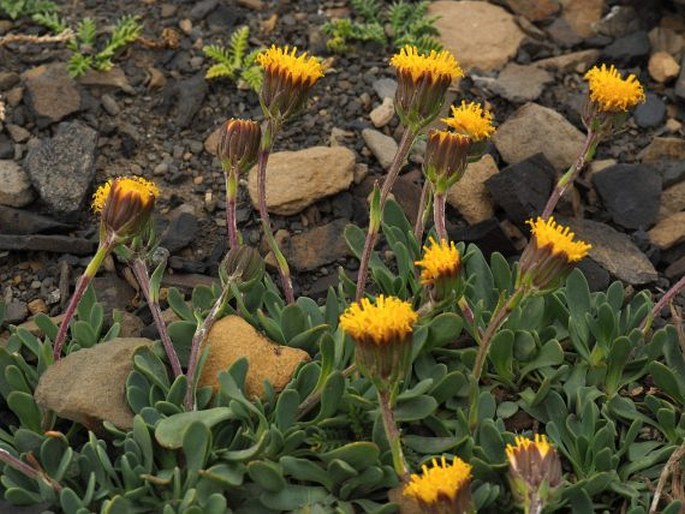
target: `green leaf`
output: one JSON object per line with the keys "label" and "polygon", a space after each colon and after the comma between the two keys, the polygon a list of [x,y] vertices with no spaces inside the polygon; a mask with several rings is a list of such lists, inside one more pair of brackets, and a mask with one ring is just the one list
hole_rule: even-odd
{"label": "green leaf", "polygon": [[73,338],[81,348],[89,348],[93,346],[97,343],[97,335],[91,326],[88,322],[79,320],[71,324],[71,333]]}
{"label": "green leaf", "polygon": [[222,463],[213,466],[206,470],[201,470],[200,475],[220,483],[225,486],[232,487],[237,487],[242,485],[246,471],[245,465],[241,463]]}
{"label": "green leaf", "polygon": [[283,455],[279,461],[285,475],[290,477],[295,480],[302,482],[313,482],[318,483],[330,490],[333,486],[333,481],[322,467],[309,459],[299,458],[288,455]]}
{"label": "green leaf", "polygon": [[436,411],[438,404],[436,400],[432,396],[422,395],[423,396],[414,397],[407,400],[398,400],[397,406],[395,409],[395,417],[398,422],[402,421],[404,422],[421,420],[431,415]]}
{"label": "green leaf", "polygon": [[402,442],[409,448],[422,454],[438,454],[447,453],[455,449],[468,439],[468,436],[458,437],[431,437],[408,434],[402,436]]}
{"label": "green leaf", "polygon": [[513,363],[514,333],[510,330],[500,330],[492,339],[488,357],[494,366],[497,373],[496,379],[501,379],[508,383],[512,381],[514,376],[513,369]]}
{"label": "green leaf", "polygon": [[537,356],[521,370],[520,375],[522,379],[531,372],[544,367],[557,366],[563,363],[564,359],[564,352],[559,343],[556,339],[552,339],[543,346]]}
{"label": "green leaf", "polygon": [[274,414],[274,422],[277,428],[283,432],[289,429],[297,420],[297,411],[300,401],[300,396],[296,390],[292,389],[285,389],[278,397]]}
{"label": "green leaf", "polygon": [[681,406],[685,405],[685,394],[677,378],[670,368],[659,362],[652,362],[649,366],[649,372],[656,386],[662,390],[672,398],[679,402]]}
{"label": "green leaf", "polygon": [[183,296],[176,287],[172,287],[168,289],[167,301],[169,306],[177,316],[186,321],[195,322],[195,317],[191,309],[185,301]]}
{"label": "green leaf", "polygon": [[462,318],[456,314],[448,312],[440,314],[431,320],[429,327],[429,333],[426,345],[427,350],[443,347],[450,343],[455,341],[460,335],[462,331],[464,323]]}
{"label": "green leaf", "polygon": [[19,391],[12,391],[7,397],[7,405],[19,419],[23,427],[38,433],[42,433],[41,423],[42,421],[42,414],[32,395],[28,393]]}
{"label": "green leaf", "polygon": [[277,493],[286,488],[287,484],[283,476],[283,472],[279,465],[270,461],[258,460],[250,462],[247,466],[247,471],[252,480],[263,489],[271,493]]}
{"label": "green leaf", "polygon": [[277,493],[271,493],[265,492],[260,495],[260,501],[265,507],[279,511],[294,511],[301,508],[324,500],[329,494],[325,488],[292,484]]}
{"label": "green leaf", "polygon": [[378,463],[380,452],[378,446],[373,443],[364,441],[360,441],[350,443],[320,455],[321,460],[325,463],[328,464],[335,460],[340,460],[345,462],[355,469],[360,471],[370,466]]}
{"label": "green leaf", "polygon": [[[188,484],[192,485],[200,469],[204,468],[212,448],[212,435],[209,427],[217,423],[209,424],[204,420],[193,420],[190,424],[185,427],[182,440],[182,444],[188,476]],[[202,413],[207,411],[198,411]],[[181,415],[190,413],[182,413]]]}
{"label": "green leaf", "polygon": [[193,423],[200,422],[208,429],[226,420],[236,419],[232,409],[228,407],[218,407],[201,411],[196,411],[184,412],[161,420],[157,425],[155,429],[155,437],[157,441],[162,447],[170,449],[177,449],[182,447],[186,432]]}

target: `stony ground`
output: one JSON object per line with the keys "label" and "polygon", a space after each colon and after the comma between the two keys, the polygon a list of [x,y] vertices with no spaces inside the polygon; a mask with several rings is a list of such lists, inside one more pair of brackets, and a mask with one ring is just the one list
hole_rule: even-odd
{"label": "stony ground", "polygon": [[[224,179],[213,153],[213,132],[228,116],[261,118],[257,95],[224,79],[204,80],[209,63],[200,49],[207,44],[225,43],[236,27],[250,26],[252,48],[273,43],[296,45],[328,60],[330,66],[304,115],[288,124],[275,145],[278,153],[271,159],[269,197],[275,228],[296,272],[296,293],[318,297],[336,282],[339,265],[355,273],[356,261],[350,257],[340,235],[346,223],[366,224],[366,198],[375,180],[381,179],[398,140],[398,121],[391,109],[395,83],[387,61],[394,49],[359,43],[346,55],[332,55],[319,28],[328,18],[350,14],[344,0],[322,1],[204,0],[197,2],[145,0],[108,2],[75,0],[61,3],[61,13],[73,24],[88,15],[104,30],[125,12],[142,16],[144,38],[116,57],[117,67],[107,74],[91,73],[74,82],[65,71],[69,52],[59,45],[0,44],[0,93],[6,104],[6,117],[0,124],[0,281],[9,323],[20,324],[39,311],[58,316],[97,243],[96,223],[87,206],[92,189],[111,176],[134,173],[154,179],[162,189],[158,223],[163,245],[172,253],[166,284],[187,287],[212,280],[225,249]],[[662,291],[685,272],[685,143],[683,139],[685,8],[682,1],[545,0],[437,1],[431,3],[445,46],[453,51],[468,73],[449,100],[478,99],[492,106],[499,129],[487,154],[450,193],[448,220],[452,238],[478,243],[484,251],[516,256],[525,233],[525,220],[542,209],[556,175],[575,159],[583,138],[580,116],[585,92],[582,73],[597,62],[609,62],[637,75],[650,94],[620,133],[600,146],[598,156],[557,211],[594,248],[582,266],[595,289],[618,277],[628,286]],[[107,307],[126,310],[133,334],[151,322],[124,268],[111,260],[97,279],[96,289]],[[412,221],[416,215],[421,185],[422,143],[418,144],[393,191]],[[262,244],[254,198],[254,176],[243,178],[238,213],[240,229],[250,245]],[[0,35],[45,32],[28,20],[0,20]]]}

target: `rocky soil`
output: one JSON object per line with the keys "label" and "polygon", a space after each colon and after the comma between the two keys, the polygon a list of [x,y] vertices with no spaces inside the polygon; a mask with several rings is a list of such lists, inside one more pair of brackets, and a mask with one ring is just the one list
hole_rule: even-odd
{"label": "rocky soil", "polygon": [[[340,234],[347,223],[367,224],[367,197],[375,180],[381,180],[397,145],[399,123],[391,103],[396,84],[387,62],[394,49],[359,43],[345,56],[328,53],[320,26],[330,18],[349,15],[348,2],[303,0],[99,1],[64,1],[60,12],[73,24],[86,15],[94,18],[102,29],[127,12],[142,16],[144,38],[115,58],[118,66],[108,73],[92,73],[73,81],[64,67],[70,53],[60,45],[0,44],[0,92],[7,108],[0,129],[0,300],[7,304],[6,323],[21,324],[38,312],[58,316],[97,243],[97,223],[88,208],[89,197],[100,182],[121,174],[139,174],[155,180],[161,188],[157,229],[171,256],[165,285],[188,288],[215,280],[217,266],[226,249],[223,176],[214,154],[217,127],[228,117],[262,118],[257,95],[226,80],[204,80],[209,63],[201,51],[203,45],[225,43],[238,26],[250,26],[252,47],[280,44],[296,45],[328,60],[331,65],[305,113],[285,126],[269,166],[269,204],[277,234],[295,270],[296,293],[319,297],[336,282],[338,265],[355,273],[356,260],[351,258]],[[499,129],[484,159],[474,164],[449,196],[448,227],[453,239],[477,243],[484,252],[516,257],[526,233],[525,220],[542,210],[556,176],[575,159],[584,138],[580,115],[587,88],[581,75],[596,62],[609,62],[637,75],[649,94],[619,134],[605,142],[556,213],[594,248],[581,266],[596,290],[618,277],[629,287],[650,288],[658,295],[685,272],[685,146],[682,124],[685,113],[685,6],[682,1],[547,0],[437,1],[431,3],[445,47],[452,50],[468,74],[450,94],[451,102],[466,98],[487,102],[493,109]],[[126,312],[125,335],[154,334],[149,313],[136,293],[134,279],[112,259],[94,282],[101,302]],[[418,143],[393,192],[413,222],[418,208],[423,144]],[[247,243],[263,248],[255,202],[255,177],[251,173],[242,180],[238,210],[239,226]],[[14,22],[0,19],[0,35],[45,32],[27,19]]]}

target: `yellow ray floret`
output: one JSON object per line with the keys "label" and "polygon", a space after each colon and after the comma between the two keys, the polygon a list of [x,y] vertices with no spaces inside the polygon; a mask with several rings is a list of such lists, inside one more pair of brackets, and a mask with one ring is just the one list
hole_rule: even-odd
{"label": "yellow ray floret", "polygon": [[445,50],[438,52],[431,50],[429,54],[425,55],[420,54],[417,48],[409,45],[407,45],[391,58],[390,64],[401,72],[406,72],[410,74],[413,82],[418,82],[421,78],[427,74],[431,76],[436,80],[440,77],[448,77],[450,81],[463,76],[463,72],[453,55],[449,51]]}
{"label": "yellow ray floret", "polygon": [[411,334],[418,315],[413,309],[410,303],[394,297],[386,297],[380,294],[373,305],[369,299],[365,298],[359,302],[355,302],[340,316],[340,327],[356,341],[370,341],[378,345],[383,345],[404,340]]}
{"label": "yellow ray floret", "polygon": [[456,275],[459,270],[461,262],[459,253],[453,241],[448,243],[444,238],[438,244],[433,237],[429,237],[429,246],[423,246],[424,252],[423,259],[415,262],[416,265],[422,268],[420,279],[423,285],[433,284],[434,282],[442,277],[450,277]]}
{"label": "yellow ray floret", "polygon": [[119,195],[124,196],[131,194],[140,196],[144,205],[147,201],[156,199],[159,194],[159,189],[154,183],[142,177],[131,176],[129,177],[119,177],[115,179],[110,179],[99,187],[93,195],[92,204],[92,208],[95,213],[99,213],[103,210],[105,203],[109,197],[112,186],[115,180],[117,181],[117,191]]}
{"label": "yellow ray floret", "polygon": [[433,504],[437,502],[443,497],[453,500],[464,487],[468,487],[472,466],[455,456],[451,464],[447,464],[444,455],[439,463],[436,459],[432,460],[433,467],[429,469],[427,465],[422,465],[422,474],[411,474],[409,482],[402,491],[404,495],[411,496],[426,504]]}
{"label": "yellow ray floret", "polygon": [[506,453],[510,461],[515,458],[516,454],[529,451],[534,447],[543,459],[552,448],[545,434],[535,434],[534,441],[525,437],[519,436],[515,436],[515,445],[508,444],[506,448]]}
{"label": "yellow ray floret", "polygon": [[626,79],[621,78],[620,74],[612,64],[608,69],[604,63],[599,67],[595,66],[586,73],[584,77],[589,83],[590,97],[593,102],[603,111],[626,111],[638,104],[645,101],[645,95],[642,86],[637,79],[634,74],[630,74]]}
{"label": "yellow ray floret", "polygon": [[267,73],[282,74],[290,75],[294,83],[302,83],[310,86],[323,76],[323,66],[316,58],[309,56],[306,51],[297,57],[297,47],[290,49],[288,45],[283,48],[272,45],[270,49],[265,50],[257,56],[257,61]]}
{"label": "yellow ray floret", "polygon": [[495,132],[492,113],[483,109],[481,105],[473,102],[462,101],[460,107],[451,106],[451,116],[447,118],[443,118],[441,121],[461,134],[470,138],[474,141],[479,141],[488,138]]}
{"label": "yellow ray floret", "polygon": [[556,223],[552,217],[546,220],[539,217],[535,221],[531,220],[527,222],[531,227],[538,248],[550,247],[553,255],[558,255],[562,254],[568,262],[575,262],[583,259],[591,248],[592,246],[582,241],[574,241],[575,234],[567,227],[564,227]]}

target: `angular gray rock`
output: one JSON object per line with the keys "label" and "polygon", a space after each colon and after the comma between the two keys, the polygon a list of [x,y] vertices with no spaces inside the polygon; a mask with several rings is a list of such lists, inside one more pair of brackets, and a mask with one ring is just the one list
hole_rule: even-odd
{"label": "angular gray rock", "polygon": [[105,419],[121,429],[127,430],[132,428],[133,415],[126,401],[125,394],[125,382],[132,369],[132,355],[140,348],[152,345],[153,341],[143,338],[118,338],[111,341],[100,343],[91,348],[83,349],[73,352],[51,366],[42,374],[34,394],[36,401],[42,408],[52,410],[60,417],[78,422],[91,429],[95,428]]}
{"label": "angular gray rock", "polygon": [[501,71],[493,85],[493,90],[501,96],[513,102],[521,103],[536,100],[542,93],[545,85],[553,81],[554,79],[553,75],[540,67],[533,65],[521,65],[511,62]]}
{"label": "angular gray rock", "polygon": [[60,123],[54,137],[44,140],[38,145],[31,148],[25,162],[25,167],[41,199],[55,212],[61,214],[71,214],[81,209],[95,174],[95,156],[98,133],[93,129],[78,121]]}

